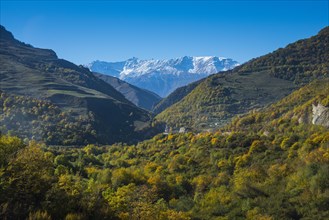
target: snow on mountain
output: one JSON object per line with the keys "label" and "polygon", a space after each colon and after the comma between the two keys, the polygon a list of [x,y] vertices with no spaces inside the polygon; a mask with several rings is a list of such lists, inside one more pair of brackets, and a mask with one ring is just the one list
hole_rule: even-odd
{"label": "snow on mountain", "polygon": [[212,74],[222,71],[225,71],[233,68],[239,65],[235,60],[220,57],[210,56],[195,57],[185,56],[176,59],[160,60],[141,60],[135,57],[121,62],[115,62],[95,61],[87,65],[87,66],[91,71],[105,74],[117,77],[134,85],[154,92],[163,97],[168,95],[177,88],[183,86]]}

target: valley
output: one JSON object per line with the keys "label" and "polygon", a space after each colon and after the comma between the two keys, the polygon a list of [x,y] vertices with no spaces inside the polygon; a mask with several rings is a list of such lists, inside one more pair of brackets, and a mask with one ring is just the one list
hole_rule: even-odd
{"label": "valley", "polygon": [[[57,57],[53,50],[39,49],[15,39],[11,33],[1,26],[0,35],[0,219],[154,219],[168,220],[235,219],[329,219],[329,183],[329,27],[325,27],[315,36],[292,43],[286,47],[239,65],[232,61],[235,68],[209,74],[184,81],[184,86],[178,88],[169,94],[173,87],[160,94],[136,86],[130,81],[124,82],[119,74],[126,62],[111,63],[108,70],[117,77],[92,72],[87,68]],[[178,62],[189,61],[197,58],[185,57]],[[133,59],[129,65],[146,62]],[[162,81],[154,87],[163,88]]]}

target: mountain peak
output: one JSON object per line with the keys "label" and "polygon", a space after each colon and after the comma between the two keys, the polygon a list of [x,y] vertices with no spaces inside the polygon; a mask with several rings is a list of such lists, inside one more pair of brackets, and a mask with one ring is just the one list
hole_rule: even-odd
{"label": "mountain peak", "polygon": [[34,61],[41,60],[53,60],[58,58],[56,54],[53,50],[47,49],[36,48],[29,44],[27,44],[16,39],[15,38],[11,32],[7,31],[5,27],[1,25],[0,26],[0,43],[1,45],[0,49],[0,53],[5,53],[13,47],[17,47],[17,50],[15,56],[19,57],[27,62],[31,62],[33,59]]}
{"label": "mountain peak", "polygon": [[12,33],[6,30],[4,26],[0,25],[0,40],[14,40],[14,37]]}
{"label": "mountain peak", "polygon": [[163,97],[167,96],[171,92],[177,88],[188,84],[212,74],[231,69],[239,65],[236,61],[222,57],[210,56],[185,56],[177,58],[159,60],[155,59],[144,60],[134,57],[122,62],[99,62],[95,61],[87,66],[93,71],[117,77],[134,85],[154,92]]}
{"label": "mountain peak", "polygon": [[140,60],[136,57],[132,57],[127,60],[128,61],[135,61]]}
{"label": "mountain peak", "polygon": [[320,30],[318,34],[321,35],[323,35],[328,36],[329,32],[329,26],[326,27]]}

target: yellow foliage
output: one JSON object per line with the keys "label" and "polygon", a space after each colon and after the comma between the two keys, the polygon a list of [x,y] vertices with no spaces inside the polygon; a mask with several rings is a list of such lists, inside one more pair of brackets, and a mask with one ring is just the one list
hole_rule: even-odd
{"label": "yellow foliage", "polygon": [[245,189],[246,186],[250,184],[255,186],[258,184],[263,182],[266,177],[266,173],[264,171],[261,167],[256,167],[258,168],[241,169],[236,171],[233,178],[234,187],[238,190]]}
{"label": "yellow foliage", "polygon": [[29,214],[29,218],[28,216],[27,220],[51,220],[51,216],[46,212],[48,211],[38,211],[34,212],[30,212]]}
{"label": "yellow foliage", "polygon": [[130,220],[131,218],[128,212],[121,212],[118,214],[119,218],[119,219],[124,220]]}
{"label": "yellow foliage", "polygon": [[160,173],[162,172],[163,168],[163,166],[158,166],[155,172],[159,174]]}
{"label": "yellow foliage", "polygon": [[151,185],[157,185],[161,183],[162,181],[160,176],[158,175],[154,176],[152,176],[146,181]]}
{"label": "yellow foliage", "polygon": [[60,188],[65,190],[68,195],[74,196],[79,195],[79,194],[82,190],[83,186],[80,183],[80,177],[70,175],[66,174],[62,175],[61,175],[58,180],[58,185]]}
{"label": "yellow foliage", "polygon": [[174,137],[174,135],[172,134],[168,134],[167,139],[169,141],[173,139]]}
{"label": "yellow foliage", "polygon": [[304,157],[304,161],[309,164],[312,163],[329,163],[329,148],[319,148],[312,151]]}
{"label": "yellow foliage", "polygon": [[271,166],[268,170],[268,172],[269,176],[274,177],[280,177],[285,176],[289,173],[288,172],[287,164],[275,164]]}
{"label": "yellow foliage", "polygon": [[157,170],[158,166],[156,163],[152,162],[148,162],[144,167],[144,170],[146,174],[151,174],[153,173]]}
{"label": "yellow foliage", "polygon": [[218,205],[219,204],[222,206],[224,206],[232,202],[233,200],[233,199],[230,193],[226,187],[222,186],[218,188],[211,188],[209,192],[205,194],[205,195],[202,201],[201,202],[203,208],[207,208],[214,205],[214,204]]}
{"label": "yellow foliage", "polygon": [[248,154],[250,155],[251,154],[254,152],[261,152],[265,150],[266,149],[264,143],[262,141],[256,140],[254,141],[253,141],[251,146],[250,146]]}
{"label": "yellow foliage", "polygon": [[91,175],[89,174],[94,174],[99,172],[102,170],[96,169],[98,168],[91,166],[93,167],[86,167],[85,170],[87,173],[87,174]]}
{"label": "yellow foliage", "polygon": [[216,178],[215,176],[213,183],[215,186],[226,185],[228,184],[230,180],[230,176],[225,172],[220,172]]}
{"label": "yellow foliage", "polygon": [[297,154],[298,156],[297,151],[300,147],[299,143],[297,142],[293,144],[289,149],[288,154],[288,158],[290,159],[297,156]]}
{"label": "yellow foliage", "polygon": [[235,166],[237,169],[243,167],[247,165],[250,159],[250,155],[249,154],[245,154],[241,156],[237,156],[235,159],[236,163],[236,166]]}
{"label": "yellow foliage", "polygon": [[289,148],[291,146],[290,139],[288,136],[287,138],[283,139],[283,140],[280,145],[281,149],[285,150]]}
{"label": "yellow foliage", "polygon": [[14,154],[16,152],[20,149],[24,147],[24,145],[22,141],[19,138],[11,136],[5,135],[0,135],[0,166],[3,164],[7,163],[8,161]]}
{"label": "yellow foliage", "polygon": [[312,141],[314,144],[318,144],[322,143],[325,144],[329,144],[329,132],[327,132],[323,134],[314,134],[312,140]]}
{"label": "yellow foliage", "polygon": [[273,218],[272,217],[267,215],[261,214],[261,211],[259,207],[257,207],[255,208],[247,211],[246,218],[248,220],[273,220]]}
{"label": "yellow foliage", "polygon": [[287,190],[290,190],[295,188],[299,188],[301,189],[306,188],[309,182],[309,178],[308,180],[302,173],[293,173],[293,174],[289,176],[287,186],[286,185]]}
{"label": "yellow foliage", "polygon": [[218,144],[219,142],[218,138],[213,137],[211,140],[211,144],[214,145]]}
{"label": "yellow foliage", "polygon": [[83,148],[83,151],[88,155],[96,154],[98,150],[98,147],[92,144],[88,144],[87,146]]}
{"label": "yellow foliage", "polygon": [[196,177],[192,180],[192,184],[194,185],[196,191],[204,191],[208,187],[212,180],[213,179],[209,176],[205,175],[200,175]]}
{"label": "yellow foliage", "polygon": [[184,179],[182,175],[177,175],[175,178],[176,184],[180,185],[181,184],[183,183]]}
{"label": "yellow foliage", "polygon": [[217,163],[218,168],[221,168],[219,169],[224,168],[227,166],[228,162],[226,159],[222,159],[218,161],[220,162]]}
{"label": "yellow foliage", "polygon": [[82,214],[76,213],[68,213],[65,218],[65,220],[82,220],[86,219]]}
{"label": "yellow foliage", "polygon": [[171,210],[166,210],[168,211],[161,212],[160,217],[159,219],[162,220],[189,220],[191,219],[188,214],[184,212]]}
{"label": "yellow foliage", "polygon": [[164,139],[161,139],[157,141],[158,144],[162,144],[164,141]]}

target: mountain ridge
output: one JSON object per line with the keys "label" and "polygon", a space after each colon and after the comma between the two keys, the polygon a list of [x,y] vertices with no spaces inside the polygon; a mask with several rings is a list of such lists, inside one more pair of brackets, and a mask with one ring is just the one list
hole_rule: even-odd
{"label": "mountain ridge", "polygon": [[163,60],[157,60],[153,59],[149,60],[141,60],[134,57],[125,61],[119,62],[115,62],[95,61],[85,66],[90,69],[90,70],[120,78],[120,79],[125,81],[138,87],[146,89],[156,93],[161,96],[164,97],[177,88],[188,84],[215,73],[231,69],[239,65],[236,61],[226,58],[211,56],[197,57],[185,56],[179,58]]}
{"label": "mountain ridge", "polygon": [[153,109],[154,114],[158,114],[165,110],[167,108],[173,105],[181,100],[194,89],[198,85],[205,79],[202,79],[195,82],[189,84],[185,86],[180,87],[175,90],[166,97],[161,100]]}
{"label": "mountain ridge", "polygon": [[327,27],[320,31],[318,35],[290,44],[286,47],[252,60],[232,70],[209,76],[200,83],[182,99],[160,113],[155,119],[164,122],[173,127],[188,127],[193,130],[198,131],[217,129],[226,124],[237,114],[243,114],[255,108],[261,108],[288,95],[294,90],[316,78],[328,77],[329,67],[329,28]]}
{"label": "mountain ridge", "polygon": [[94,75],[108,83],[112,86],[118,91],[125,96],[126,100],[127,99],[137,106],[141,108],[145,109],[149,111],[152,111],[156,104],[158,104],[161,99],[161,97],[154,93],[145,89],[142,89],[130,84],[115,77],[108,75],[97,73],[93,73]]}
{"label": "mountain ridge", "polygon": [[[29,45],[16,40],[11,33],[1,26],[0,51],[0,64],[1,68],[0,77],[0,88],[5,94],[1,104],[5,107],[7,102],[14,102],[12,109],[4,108],[0,115],[1,129],[3,133],[11,132],[24,138],[41,137],[39,138],[50,144],[61,144],[110,143],[121,141],[135,141],[150,133],[151,115],[146,111],[137,107],[114,88],[110,85],[92,74],[88,69],[82,66],[78,66],[68,61],[58,58],[55,52],[51,50],[35,48]],[[86,130],[86,134],[70,128],[82,123]],[[22,106],[25,101],[36,109],[32,113],[29,109],[16,107]],[[53,111],[51,106],[42,100],[49,101],[60,109]],[[54,129],[55,124],[62,125],[59,129]],[[44,140],[46,136],[55,137],[48,140]],[[42,120],[46,128],[42,128]],[[16,124],[25,125],[16,127]],[[65,118],[64,115],[72,115]],[[27,98],[18,98],[22,96]],[[49,133],[54,135],[47,135]]]}

